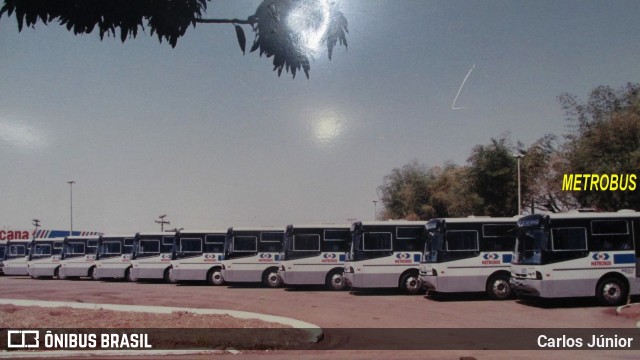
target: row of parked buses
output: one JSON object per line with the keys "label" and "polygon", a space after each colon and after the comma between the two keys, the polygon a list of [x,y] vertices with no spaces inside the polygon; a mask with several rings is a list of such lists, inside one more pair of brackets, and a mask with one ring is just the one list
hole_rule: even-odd
{"label": "row of parked buses", "polygon": [[268,287],[321,284],[332,290],[375,288],[397,288],[410,295],[426,290],[436,292],[469,292],[484,291],[495,299],[507,299],[515,293],[546,298],[595,296],[605,305],[616,305],[626,302],[629,294],[640,294],[640,238],[634,230],[640,227],[640,212],[623,210],[615,213],[592,213],[537,214],[511,218],[470,217],[466,218],[440,218],[427,221],[357,221],[350,225],[290,225],[283,229],[259,227],[213,230],[145,233],[27,240],[9,240],[4,250],[4,274],[9,275],[29,275],[34,278],[51,277],[62,279],[74,277],[89,277],[93,279],[122,278],[132,281],[144,279],[163,279],[169,282],[201,280],[214,285],[247,282],[261,282]]}

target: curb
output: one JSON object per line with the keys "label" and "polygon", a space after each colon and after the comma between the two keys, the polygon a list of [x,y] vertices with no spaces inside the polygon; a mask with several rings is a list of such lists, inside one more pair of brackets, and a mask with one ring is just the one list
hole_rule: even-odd
{"label": "curb", "polygon": [[[169,314],[173,312],[186,312],[205,315],[226,315],[241,319],[254,319],[286,325],[296,329],[302,329],[308,332],[309,336],[307,342],[318,343],[323,337],[323,330],[318,326],[308,322],[285,317],[242,311],[214,309],[155,306],[124,305],[118,304],[106,304],[48,301],[13,299],[0,299],[0,305],[51,307],[66,307],[80,309],[96,310],[100,309],[127,312],[160,313]],[[4,351],[0,352],[0,358],[27,357],[46,357],[55,356],[59,357],[79,355],[119,355],[125,356],[162,355],[195,355],[213,353],[224,353],[224,351],[216,350],[205,351],[201,350],[182,351],[160,350],[146,354],[149,350],[137,351],[133,354],[125,354],[119,350],[115,352],[107,350],[102,351],[86,352],[79,354],[77,352],[57,351],[35,352],[36,351],[20,352],[12,351],[8,353]]]}

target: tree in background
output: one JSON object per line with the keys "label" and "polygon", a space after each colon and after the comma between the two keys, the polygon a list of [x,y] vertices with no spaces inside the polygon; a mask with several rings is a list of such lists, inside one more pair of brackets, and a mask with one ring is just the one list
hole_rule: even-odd
{"label": "tree in background", "polygon": [[539,139],[526,149],[525,154],[521,161],[522,173],[522,180],[525,185],[523,195],[523,208],[532,214],[537,210],[541,210],[547,212],[564,212],[578,207],[578,203],[571,192],[562,191],[561,187],[563,175],[568,167],[567,161],[563,154],[559,149],[558,139],[556,135],[548,134]]}
{"label": "tree in background", "polygon": [[470,185],[472,191],[482,199],[482,215],[495,216],[513,216],[518,213],[517,194],[517,161],[514,157],[515,150],[508,139],[504,136],[499,139],[491,139],[491,145],[478,145],[473,148],[472,153],[468,160]]}
{"label": "tree in background", "polygon": [[[573,131],[567,137],[563,150],[566,155],[567,173],[590,174],[640,174],[640,84],[629,83],[625,87],[615,90],[607,86],[599,86],[591,92],[589,99],[585,104],[569,94],[564,94],[559,98]],[[634,191],[577,191],[572,193],[581,206],[613,211],[625,208],[640,209],[640,191]]]}
{"label": "tree in background", "polygon": [[383,180],[383,184],[378,188],[381,200],[384,207],[383,218],[390,219],[425,220],[437,216],[436,210],[431,204],[431,186],[434,181],[435,176],[430,169],[414,160],[400,168],[394,168],[391,173],[385,176]]}
{"label": "tree in background", "polygon": [[483,201],[479,195],[472,191],[469,173],[469,167],[456,165],[448,162],[443,168],[436,167],[431,170],[435,177],[432,186],[432,190],[431,203],[439,217],[464,217],[478,214],[482,214],[483,208],[482,209]]}
{"label": "tree in background", "polygon": [[273,57],[274,71],[278,71],[279,77],[283,69],[295,76],[301,69],[309,78],[310,64],[309,59],[313,58],[315,45],[308,42],[316,40],[327,47],[329,60],[331,58],[333,49],[338,42],[346,47],[347,20],[332,2],[316,0],[264,0],[259,6],[254,14],[245,19],[203,19],[209,0],[137,0],[133,1],[111,0],[5,0],[0,10],[0,19],[5,12],[8,16],[15,15],[20,32],[24,26],[33,27],[39,22],[46,24],[57,22],[76,34],[89,34],[97,27],[101,41],[105,36],[119,36],[122,42],[131,37],[135,38],[140,30],[149,29],[150,35],[156,35],[161,43],[165,39],[172,47],[176,46],[178,38],[184,36],[189,26],[206,23],[229,24],[234,26],[239,45],[244,55],[246,47],[246,39],[242,25],[248,25],[256,33],[250,52],[259,51],[260,56]]}

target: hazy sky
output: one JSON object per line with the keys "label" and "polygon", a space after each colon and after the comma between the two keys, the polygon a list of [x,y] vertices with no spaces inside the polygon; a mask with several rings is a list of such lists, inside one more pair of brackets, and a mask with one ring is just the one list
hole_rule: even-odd
{"label": "hazy sky", "polygon": [[[15,17],[0,20],[0,227],[30,228],[33,217],[39,218],[44,229],[69,228],[69,179],[77,181],[73,188],[74,229],[108,232],[134,232],[160,229],[153,221],[166,212],[171,227],[198,228],[321,222],[346,222],[348,218],[372,219],[378,187],[390,170],[416,159],[432,167],[450,161],[463,166],[473,146],[507,133],[527,146],[546,133],[564,134],[566,127],[557,96],[567,91],[585,100],[593,87],[640,81],[640,1],[413,1],[335,0],[349,22],[348,49],[336,47],[331,62],[323,52],[311,63],[310,79],[273,73],[270,59],[240,52],[233,26],[201,24],[187,32],[175,49],[144,33],[123,43],[113,37],[100,41],[97,33],[77,37],[58,24],[40,25],[18,32]],[[260,1],[227,0],[210,3],[207,17],[244,18],[254,13]],[[466,75],[475,64],[459,95],[453,111],[452,104]],[[246,27],[248,44],[253,42],[253,33]]]}

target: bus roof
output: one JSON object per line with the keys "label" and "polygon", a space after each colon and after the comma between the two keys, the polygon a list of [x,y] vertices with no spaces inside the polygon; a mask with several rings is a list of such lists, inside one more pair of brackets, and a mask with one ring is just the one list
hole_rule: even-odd
{"label": "bus roof", "polygon": [[135,237],[135,234],[105,234],[101,236],[102,239],[121,238],[131,238]]}
{"label": "bus roof", "polygon": [[277,227],[261,226],[257,226],[255,227],[230,227],[229,230],[231,229],[235,232],[236,231],[266,231],[283,232],[287,229],[283,227]]}
{"label": "bus roof", "polygon": [[632,218],[640,217],[640,213],[633,210],[621,210],[616,212],[572,212],[560,213],[538,214],[543,216],[548,215],[552,219],[584,219],[607,218]]}
{"label": "bus roof", "polygon": [[516,216],[512,217],[476,217],[454,218],[436,218],[430,220],[445,220],[446,223],[499,223],[503,222],[510,223],[516,223],[521,216]]}
{"label": "bus roof", "polygon": [[171,231],[172,232],[166,231],[164,232],[140,232],[135,235],[146,236],[175,236],[176,234],[175,232]]}
{"label": "bus roof", "polygon": [[94,235],[90,236],[68,236],[64,239],[73,240],[95,240],[99,239],[99,236],[97,235]]}
{"label": "bus roof", "polygon": [[413,226],[422,226],[426,225],[427,221],[425,220],[416,221],[402,220],[391,220],[387,221],[359,221],[364,226],[408,226],[406,225]]}
{"label": "bus roof", "polygon": [[311,228],[316,229],[349,229],[351,225],[346,223],[344,224],[293,224],[287,225],[292,227],[295,229]]}
{"label": "bus roof", "polygon": [[226,234],[228,230],[229,229],[207,229],[203,230],[181,230],[177,233],[179,234]]}

